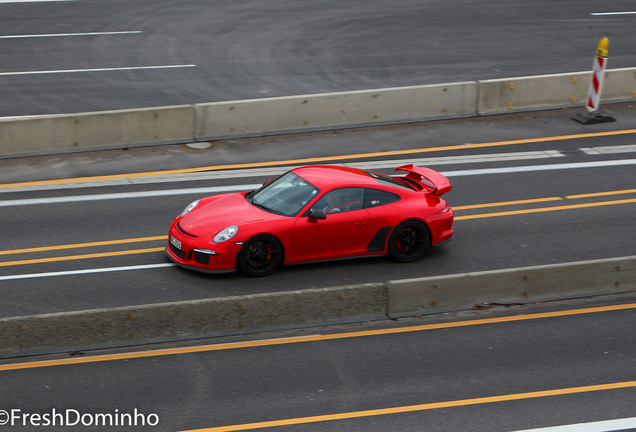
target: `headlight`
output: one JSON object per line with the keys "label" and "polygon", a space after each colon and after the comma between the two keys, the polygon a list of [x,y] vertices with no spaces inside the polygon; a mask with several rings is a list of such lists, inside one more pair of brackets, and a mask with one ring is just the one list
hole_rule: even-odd
{"label": "headlight", "polygon": [[221,243],[226,241],[230,239],[235,236],[238,231],[238,226],[234,225],[235,226],[231,226],[224,229],[215,236],[213,240],[214,243]]}
{"label": "headlight", "polygon": [[187,206],[180,215],[180,217],[184,216],[192,210],[199,204],[200,200],[195,200],[197,201],[194,201]]}

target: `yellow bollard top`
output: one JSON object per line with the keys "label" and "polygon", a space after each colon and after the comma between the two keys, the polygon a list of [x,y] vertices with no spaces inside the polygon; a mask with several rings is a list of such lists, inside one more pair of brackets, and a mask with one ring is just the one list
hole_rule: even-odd
{"label": "yellow bollard top", "polygon": [[609,40],[607,37],[604,37],[600,39],[596,53],[596,55],[602,57],[606,57],[608,56],[608,52]]}

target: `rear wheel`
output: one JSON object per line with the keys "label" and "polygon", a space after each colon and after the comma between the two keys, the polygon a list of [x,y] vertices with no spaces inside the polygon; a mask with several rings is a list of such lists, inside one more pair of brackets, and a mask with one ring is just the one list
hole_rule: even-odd
{"label": "rear wheel", "polygon": [[419,221],[414,220],[401,223],[394,229],[389,238],[388,243],[388,255],[397,262],[411,262],[419,259],[430,249],[431,245],[430,234],[425,224]]}
{"label": "rear wheel", "polygon": [[264,235],[257,236],[245,242],[239,253],[238,262],[239,270],[246,275],[252,277],[260,277],[265,276],[273,272],[280,265],[282,258],[282,247],[279,241],[271,236]]}

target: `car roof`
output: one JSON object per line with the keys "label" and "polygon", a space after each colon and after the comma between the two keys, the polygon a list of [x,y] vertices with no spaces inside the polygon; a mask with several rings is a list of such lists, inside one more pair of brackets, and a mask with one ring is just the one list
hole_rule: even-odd
{"label": "car roof", "polygon": [[318,165],[316,166],[309,166],[297,168],[292,171],[314,185],[315,187],[322,188],[328,187],[335,184],[344,185],[369,186],[378,186],[378,182],[367,173],[359,169],[347,167],[324,165]]}

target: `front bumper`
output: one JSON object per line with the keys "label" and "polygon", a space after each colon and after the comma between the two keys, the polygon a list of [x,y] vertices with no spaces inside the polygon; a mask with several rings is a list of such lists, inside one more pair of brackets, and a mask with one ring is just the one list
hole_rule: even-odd
{"label": "front bumper", "polygon": [[227,270],[221,270],[206,268],[198,265],[196,266],[186,264],[181,260],[175,258],[174,254],[172,254],[170,250],[170,245],[166,249],[166,255],[174,262],[180,266],[187,269],[206,273],[215,274],[221,274],[232,273],[236,272],[236,265],[234,268]]}
{"label": "front bumper", "polygon": [[[236,259],[241,246],[233,242],[222,243],[213,245],[205,244],[205,239],[201,238],[195,238],[186,236],[173,227],[170,230],[168,244],[165,251],[168,257],[173,261],[183,267],[194,270],[210,273],[226,273],[236,271]],[[173,239],[177,240],[173,243]]]}

